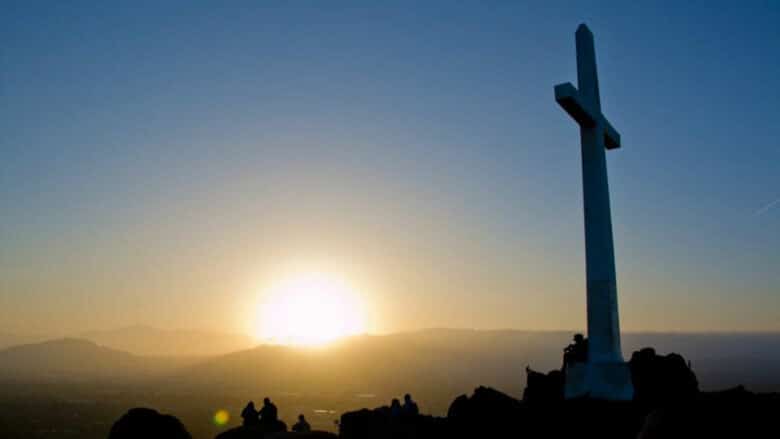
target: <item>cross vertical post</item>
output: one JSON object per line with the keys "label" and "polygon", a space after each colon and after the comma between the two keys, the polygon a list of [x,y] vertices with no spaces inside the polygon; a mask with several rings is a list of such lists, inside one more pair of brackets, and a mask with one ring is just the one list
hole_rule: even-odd
{"label": "cross vertical post", "polygon": [[566,367],[566,397],[588,396],[600,399],[631,399],[633,395],[630,373],[622,357],[617,298],[617,288],[606,159],[606,149],[620,148],[620,136],[601,112],[593,33],[582,23],[576,32],[578,88],[569,83],[557,85],[554,90],[556,101],[579,124],[582,160],[587,299],[588,363]]}

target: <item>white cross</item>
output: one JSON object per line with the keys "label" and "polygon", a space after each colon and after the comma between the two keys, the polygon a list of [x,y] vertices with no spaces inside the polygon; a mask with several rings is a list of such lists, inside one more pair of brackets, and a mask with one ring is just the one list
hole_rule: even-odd
{"label": "white cross", "polygon": [[620,148],[620,136],[601,112],[593,35],[583,23],[578,28],[576,34],[578,89],[569,82],[555,86],[555,98],[559,105],[579,124],[582,156],[583,189],[586,261],[587,297],[588,353],[587,363],[566,368],[566,397],[589,396],[602,399],[631,399],[633,395],[630,374],[622,356],[620,341],[615,264],[605,149]]}
{"label": "white cross", "polygon": [[555,99],[564,110],[583,127],[595,127],[603,133],[604,146],[608,149],[615,149],[621,146],[620,135],[601,112],[593,35],[586,25],[581,24],[576,33],[578,82],[579,90],[569,82],[561,84],[555,86]]}

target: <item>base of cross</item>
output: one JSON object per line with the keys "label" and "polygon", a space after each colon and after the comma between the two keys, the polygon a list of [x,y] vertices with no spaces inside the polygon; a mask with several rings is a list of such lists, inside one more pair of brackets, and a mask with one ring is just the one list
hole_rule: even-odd
{"label": "base of cross", "polygon": [[599,362],[575,363],[567,366],[565,370],[565,380],[564,395],[565,399],[587,398],[620,401],[633,399],[634,393],[630,369],[626,362]]}

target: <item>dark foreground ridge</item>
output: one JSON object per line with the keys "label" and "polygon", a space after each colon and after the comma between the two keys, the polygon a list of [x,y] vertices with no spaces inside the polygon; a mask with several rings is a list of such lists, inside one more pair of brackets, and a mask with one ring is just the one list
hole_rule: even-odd
{"label": "dark foreground ridge", "polygon": [[[564,373],[558,370],[543,374],[527,368],[527,387],[521,401],[491,388],[478,387],[471,396],[461,395],[452,402],[445,417],[436,417],[417,413],[416,403],[413,411],[401,410],[397,404],[345,413],[341,416],[338,435],[326,432],[301,430],[289,432],[285,423],[275,419],[275,406],[263,422],[262,410],[254,412],[254,404],[248,404],[244,425],[220,433],[215,439],[329,438],[360,439],[498,438],[503,437],[528,438],[567,438],[645,439],[658,438],[761,437],[775,436],[777,430],[774,418],[780,411],[780,394],[756,394],[739,387],[719,392],[700,392],[695,374],[682,356],[676,354],[658,355],[649,347],[633,353],[629,363],[635,392],[634,400],[622,402],[589,399],[563,400]],[[110,439],[143,438],[191,438],[177,418],[148,409],[132,409],[118,420],[111,430]],[[254,413],[261,414],[259,422]]]}

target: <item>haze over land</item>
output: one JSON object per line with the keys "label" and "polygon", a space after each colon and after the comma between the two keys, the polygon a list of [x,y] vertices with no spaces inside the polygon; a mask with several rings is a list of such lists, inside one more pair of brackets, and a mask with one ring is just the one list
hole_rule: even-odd
{"label": "haze over land", "polygon": [[[282,418],[289,421],[299,412],[309,413],[317,428],[333,429],[332,421],[343,411],[387,404],[389,399],[411,391],[427,413],[444,414],[454,397],[486,384],[520,398],[523,392],[526,365],[542,371],[560,367],[562,347],[570,340],[571,332],[485,331],[451,329],[435,329],[379,336],[354,336],[326,348],[307,348],[266,345],[210,357],[170,356],[144,356],[78,339],[55,340],[0,350],[0,382],[4,390],[0,403],[0,425],[14,425],[21,431],[36,431],[31,419],[20,422],[17,414],[54,406],[57,410],[43,422],[80,432],[80,437],[104,437],[109,425],[130,406],[148,405],[177,414],[198,438],[210,438],[220,430],[209,421],[215,410],[225,407],[233,416],[232,425],[245,401],[271,395],[279,405]],[[704,390],[721,389],[743,384],[756,391],[780,391],[780,334],[691,334],[629,333],[624,336],[624,351],[628,354],[641,347],[654,346],[661,352],[681,352],[690,360]],[[98,423],[88,426],[57,418],[54,413],[92,417]],[[118,331],[129,337],[158,331],[147,327]]]}
{"label": "haze over land", "polygon": [[[462,329],[431,329],[424,331],[377,336],[356,336],[341,340],[328,347],[312,348],[265,345],[209,356],[148,355],[143,352],[122,350],[115,343],[101,345],[86,339],[57,339],[0,350],[0,377],[6,380],[63,378],[81,380],[93,378],[128,377],[134,375],[159,378],[171,383],[178,382],[242,393],[250,389],[274,393],[376,393],[381,386],[393,395],[407,388],[426,393],[433,391],[462,392],[480,384],[492,385],[519,396],[524,384],[523,371],[526,365],[542,371],[560,367],[562,349],[569,341],[571,332],[535,332],[511,330],[481,331]],[[743,384],[760,391],[780,391],[780,378],[774,374],[780,364],[780,333],[626,333],[623,342],[626,355],[643,347],[653,346],[661,352],[682,352],[692,363],[705,391]],[[118,330],[130,339],[134,330],[137,336],[167,332],[145,327]],[[197,344],[199,339],[190,339],[187,344]],[[191,332],[203,335],[207,332]]]}
{"label": "haze over land", "polygon": [[188,356],[201,356],[222,354],[242,350],[255,346],[258,342],[252,337],[246,335],[214,332],[199,330],[162,330],[147,326],[134,326],[112,330],[84,332],[76,337],[92,341],[100,345],[107,346],[120,350],[131,352],[138,355],[167,356],[183,355]]}

